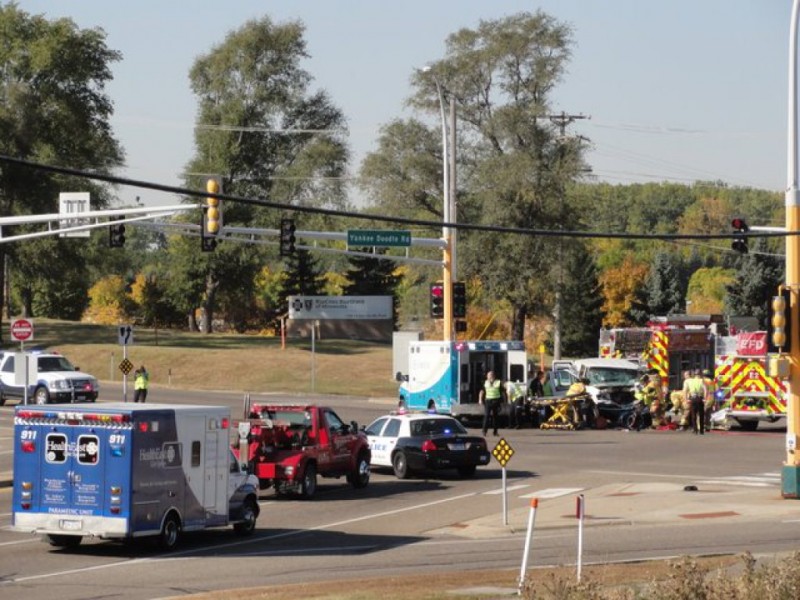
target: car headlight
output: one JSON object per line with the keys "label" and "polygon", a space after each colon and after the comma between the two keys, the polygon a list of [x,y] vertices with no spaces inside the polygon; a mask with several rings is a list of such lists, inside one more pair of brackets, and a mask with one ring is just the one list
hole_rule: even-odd
{"label": "car headlight", "polygon": [[50,382],[49,387],[53,390],[67,390],[71,389],[69,385],[67,380],[57,380]]}

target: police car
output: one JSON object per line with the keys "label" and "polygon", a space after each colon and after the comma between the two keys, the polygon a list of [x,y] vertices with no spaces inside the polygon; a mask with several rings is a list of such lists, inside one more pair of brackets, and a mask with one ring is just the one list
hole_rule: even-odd
{"label": "police car", "polygon": [[[79,371],[62,355],[55,353],[35,353],[37,368],[36,382],[28,387],[28,399],[29,403],[44,404],[62,402],[95,402],[99,393],[99,385],[97,379],[91,375]],[[10,398],[23,400],[25,391],[24,385],[17,385],[15,373],[17,353],[3,351],[0,355],[0,407]]]}
{"label": "police car", "polygon": [[490,453],[483,437],[470,434],[459,421],[452,417],[438,414],[405,412],[400,411],[377,418],[366,429],[371,451],[371,467],[391,468],[399,479],[405,479],[413,473],[430,470],[455,469],[462,477],[474,476],[477,466],[486,465],[490,462]]}

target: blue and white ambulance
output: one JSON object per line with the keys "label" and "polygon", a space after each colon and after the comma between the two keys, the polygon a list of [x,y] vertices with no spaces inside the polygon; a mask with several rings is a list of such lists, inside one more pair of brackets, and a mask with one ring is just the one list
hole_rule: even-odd
{"label": "blue and white ambulance", "polygon": [[[409,343],[408,374],[400,373],[399,406],[407,409],[435,411],[462,419],[483,417],[483,407],[478,404],[478,397],[489,371],[494,371],[496,377],[504,382],[516,382],[528,389],[527,356],[523,341],[419,341]],[[507,406],[502,410],[508,412]]]}
{"label": "blue and white ambulance", "polygon": [[59,407],[16,406],[14,421],[14,479],[12,520],[13,530],[41,534],[54,546],[76,547],[85,536],[116,540],[153,536],[166,551],[175,547],[182,532],[231,525],[242,536],[253,532],[259,512],[256,478],[241,469],[230,448],[230,409],[217,406],[110,403]]}

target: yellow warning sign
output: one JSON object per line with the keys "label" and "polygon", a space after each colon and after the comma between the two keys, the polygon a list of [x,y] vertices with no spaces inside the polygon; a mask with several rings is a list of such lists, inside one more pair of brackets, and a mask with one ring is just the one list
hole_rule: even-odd
{"label": "yellow warning sign", "polygon": [[129,361],[126,357],[125,359],[123,359],[119,365],[119,370],[126,375],[133,369],[133,365],[130,360]]}
{"label": "yellow warning sign", "polygon": [[492,454],[502,467],[505,467],[510,460],[514,453],[514,451],[510,444],[503,438],[501,438],[492,451]]}

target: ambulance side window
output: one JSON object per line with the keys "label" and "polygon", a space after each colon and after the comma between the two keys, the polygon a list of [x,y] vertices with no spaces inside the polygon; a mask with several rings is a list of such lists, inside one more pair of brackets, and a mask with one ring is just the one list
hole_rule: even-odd
{"label": "ambulance side window", "polygon": [[201,441],[193,441],[191,448],[191,467],[199,467],[201,464]]}

